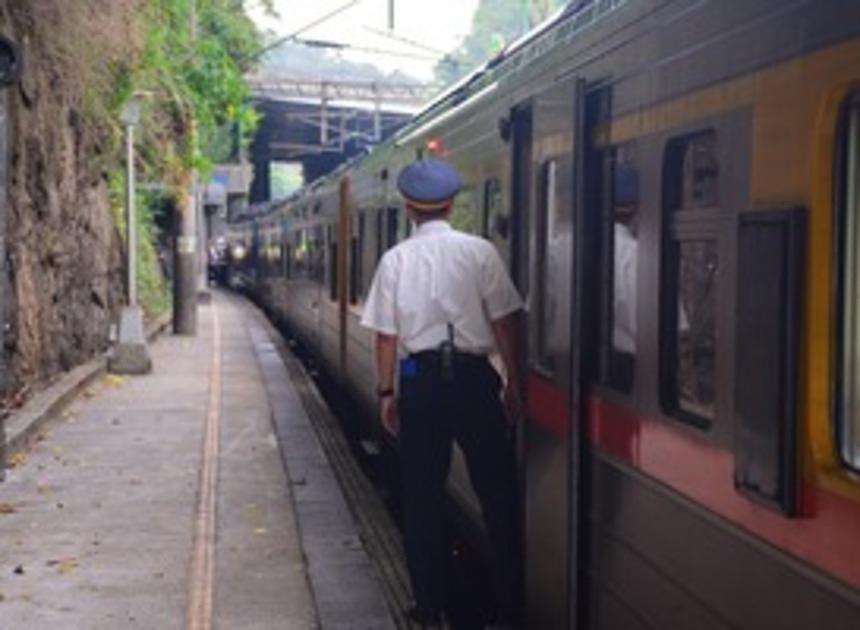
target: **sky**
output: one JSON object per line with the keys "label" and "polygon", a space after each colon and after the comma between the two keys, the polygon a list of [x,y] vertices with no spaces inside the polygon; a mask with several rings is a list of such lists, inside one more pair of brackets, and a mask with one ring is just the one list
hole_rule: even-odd
{"label": "sky", "polygon": [[[388,36],[388,0],[274,0],[280,18],[273,19],[251,6],[251,14],[263,29],[283,36],[294,32],[339,8],[354,2],[349,8],[336,16],[301,34],[301,38],[334,41],[368,48],[381,49],[424,58],[375,54],[356,51],[344,51],[340,53],[347,60],[362,63],[372,63],[387,73],[399,70],[423,81],[432,81],[434,65],[442,55],[456,48],[470,31],[473,16],[480,0],[395,0],[395,27],[392,36]],[[420,46],[405,43],[399,39],[411,40]]]}

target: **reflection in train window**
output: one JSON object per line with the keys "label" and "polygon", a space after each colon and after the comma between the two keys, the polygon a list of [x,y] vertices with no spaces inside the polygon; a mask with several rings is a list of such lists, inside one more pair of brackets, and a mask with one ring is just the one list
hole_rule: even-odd
{"label": "reflection in train window", "polygon": [[612,181],[609,198],[606,244],[607,248],[603,260],[609,268],[605,274],[607,291],[611,291],[605,298],[605,305],[607,330],[603,337],[606,349],[602,354],[602,371],[604,383],[627,394],[633,390],[637,349],[637,280],[639,249],[639,176],[634,143],[613,148],[609,153],[609,173]]}
{"label": "reflection in train window", "polygon": [[664,190],[666,239],[662,293],[662,317],[661,395],[664,408],[680,419],[705,428],[716,418],[717,308],[719,258],[719,226],[713,216],[699,211],[715,210],[719,199],[719,170],[716,148],[716,134],[711,130],[671,141],[667,146],[664,168]]}
{"label": "reflection in train window", "polygon": [[451,225],[456,229],[471,234],[480,234],[480,218],[478,214],[478,201],[476,198],[476,188],[464,185],[458,195],[454,198],[453,209],[450,220]]}
{"label": "reflection in train window", "polygon": [[678,310],[676,321],[676,336],[673,343],[676,354],[676,379],[674,386],[677,404],[680,410],[701,418],[711,419],[715,417],[715,395],[714,388],[716,345],[716,301],[715,278],[718,265],[717,248],[715,241],[691,241],[677,244],[679,262],[677,266]]}
{"label": "reflection in train window", "polygon": [[484,198],[481,235],[485,238],[491,238],[491,231],[495,231],[499,215],[503,212],[502,203],[502,189],[501,184],[498,178],[489,178],[484,185]]}
{"label": "reflection in train window", "polygon": [[298,230],[293,233],[293,244],[290,248],[293,256],[293,260],[290,266],[291,277],[302,278],[306,277],[307,273],[307,243],[305,230]]}
{"label": "reflection in train window", "polygon": [[837,432],[841,457],[846,464],[860,470],[860,303],[860,226],[860,97],[855,97],[846,109],[842,132],[843,154],[841,165],[840,189],[842,238],[841,251],[841,290],[842,302],[841,343],[836,344],[841,350]]}
{"label": "reflection in train window", "polygon": [[309,277],[320,284],[324,283],[325,273],[325,260],[324,233],[323,226],[319,225],[312,229],[308,238],[308,255],[310,272]]}
{"label": "reflection in train window", "polygon": [[678,179],[667,193],[667,203],[672,210],[680,212],[713,208],[719,206],[719,186],[720,172],[717,156],[717,147],[716,134],[712,131],[705,131],[675,142],[670,145],[671,159]]}
{"label": "reflection in train window", "polygon": [[539,210],[536,220],[536,249],[534,260],[532,284],[536,289],[532,298],[536,326],[531,328],[533,336],[530,345],[533,349],[531,358],[533,365],[555,376],[563,376],[557,371],[567,365],[570,340],[570,284],[573,246],[572,239],[572,166],[569,155],[545,161],[540,172],[539,195]]}

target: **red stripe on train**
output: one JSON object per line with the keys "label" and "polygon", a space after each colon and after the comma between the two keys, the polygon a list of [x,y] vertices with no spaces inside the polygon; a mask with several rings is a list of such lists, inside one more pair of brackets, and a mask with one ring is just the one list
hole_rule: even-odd
{"label": "red stripe on train", "polygon": [[537,424],[550,431],[554,434],[563,438],[569,434],[569,402],[565,392],[548,381],[530,372],[527,378],[526,387],[526,415],[529,421]]}
{"label": "red stripe on train", "polygon": [[595,396],[589,400],[588,432],[593,445],[663,483],[733,523],[860,589],[860,545],[857,537],[860,530],[860,505],[806,482],[801,489],[805,513],[802,517],[788,518],[763,507],[737,493],[733,481],[734,464],[732,453],[705,442],[665,422],[638,415]]}

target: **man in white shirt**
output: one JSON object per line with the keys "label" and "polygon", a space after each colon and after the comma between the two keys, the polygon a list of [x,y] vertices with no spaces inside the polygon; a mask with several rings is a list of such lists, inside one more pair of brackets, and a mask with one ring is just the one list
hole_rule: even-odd
{"label": "man in white shirt", "polygon": [[[519,612],[519,537],[516,525],[516,477],[508,426],[521,412],[521,388],[517,342],[522,302],[496,249],[488,241],[454,230],[449,223],[453,201],[461,186],[459,175],[446,163],[428,158],[403,169],[397,181],[410,215],[418,227],[413,236],[387,252],[380,261],[365,306],[362,324],[376,331],[376,358],[381,420],[386,430],[399,437],[405,513],[405,545],[416,605],[408,614],[423,627],[439,626],[444,602],[445,541],[444,524],[445,485],[455,438],[465,454],[472,483],[481,503],[491,544],[499,622],[513,625]],[[487,358],[494,351],[500,352],[508,376],[504,385]],[[394,378],[399,355],[399,400],[395,399]]]}

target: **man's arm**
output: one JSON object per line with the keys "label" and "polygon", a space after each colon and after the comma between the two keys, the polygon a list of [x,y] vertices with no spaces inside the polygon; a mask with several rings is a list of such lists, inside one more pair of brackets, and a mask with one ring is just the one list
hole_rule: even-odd
{"label": "man's arm", "polygon": [[504,401],[510,423],[514,422],[522,412],[522,399],[523,383],[520,371],[520,341],[522,326],[522,310],[517,310],[490,323],[492,330],[506,370],[507,378],[504,393]]}
{"label": "man's arm", "polygon": [[[375,341],[377,374],[377,388],[379,392],[393,391],[394,387],[395,366],[397,354],[398,337],[377,332]],[[398,431],[395,398],[393,394],[380,397],[380,417],[383,427],[392,435],[396,436]]]}

